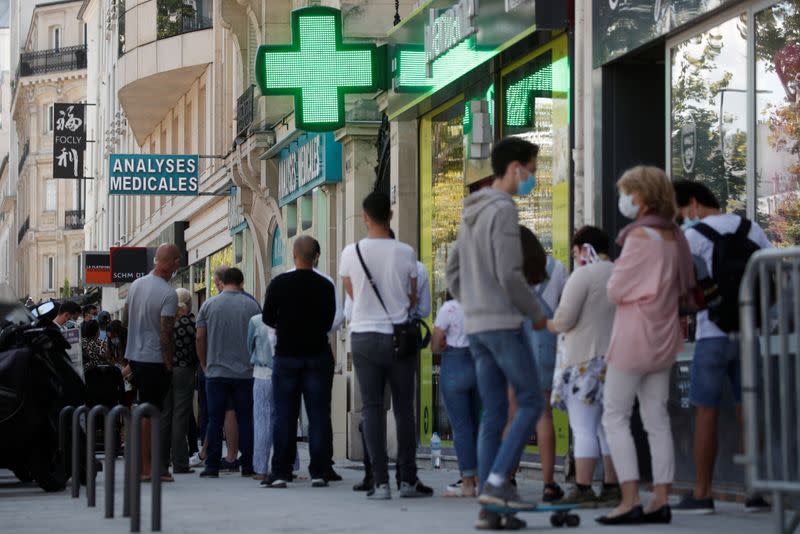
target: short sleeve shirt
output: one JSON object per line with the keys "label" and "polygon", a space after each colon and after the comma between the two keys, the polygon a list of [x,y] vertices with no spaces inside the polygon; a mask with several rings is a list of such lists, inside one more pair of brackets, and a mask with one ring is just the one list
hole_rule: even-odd
{"label": "short sleeve shirt", "polygon": [[125,358],[132,361],[151,363],[162,363],[163,359],[160,339],[161,317],[176,317],[178,300],[176,291],[162,278],[150,273],[132,283],[128,293],[127,301],[128,311],[128,339]]}
{"label": "short sleeve shirt", "polygon": [[250,361],[250,353],[247,343],[247,336],[250,319],[261,311],[259,306],[253,298],[238,291],[224,291],[205,302],[199,311],[196,324],[197,328],[205,328],[207,341],[206,350],[206,377],[211,378],[224,378],[247,379],[252,378],[253,367]]}
{"label": "short sleeve shirt", "polygon": [[464,315],[462,307],[455,299],[445,302],[439,310],[437,314],[434,326],[444,331],[446,337],[447,345],[456,348],[466,348],[470,346],[464,328]]}

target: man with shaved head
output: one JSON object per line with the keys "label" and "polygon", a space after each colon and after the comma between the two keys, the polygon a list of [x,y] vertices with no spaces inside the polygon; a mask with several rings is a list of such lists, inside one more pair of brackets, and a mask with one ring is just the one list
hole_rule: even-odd
{"label": "man with shaved head", "polygon": [[[138,389],[139,403],[151,403],[161,410],[170,385],[174,351],[173,340],[173,327],[178,304],[176,291],[167,283],[181,264],[181,253],[175,244],[161,244],[156,253],[153,271],[133,282],[128,292],[125,315],[128,319],[128,339],[125,357],[130,362],[133,384]],[[142,480],[148,480],[151,476],[151,464],[157,467],[163,463],[160,459],[150,457],[150,422],[145,418],[142,423]],[[171,475],[167,471],[161,474],[162,480],[171,481]]]}
{"label": "man with shaved head", "polygon": [[317,254],[315,239],[302,235],[294,241],[293,254],[296,270],[285,273],[273,279],[267,290],[263,310],[263,322],[276,330],[277,341],[273,363],[273,397],[274,407],[272,472],[262,484],[272,488],[285,488],[292,477],[295,450],[296,428],[302,397],[309,419],[309,445],[311,460],[309,468],[313,487],[324,487],[328,485],[326,475],[330,469],[330,447],[328,433],[330,413],[330,378],[334,364],[327,339],[336,314],[336,302],[333,284],[313,269]]}

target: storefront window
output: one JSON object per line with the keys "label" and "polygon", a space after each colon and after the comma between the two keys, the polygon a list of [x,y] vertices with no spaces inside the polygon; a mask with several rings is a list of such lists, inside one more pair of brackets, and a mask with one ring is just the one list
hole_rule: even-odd
{"label": "storefront window", "polygon": [[800,0],[786,0],[755,14],[756,88],[756,151],[755,173],[757,184],[757,219],[775,246],[791,246],[800,243],[800,117]]}
{"label": "storefront window", "polygon": [[674,180],[686,179],[699,181],[708,186],[720,201],[724,211],[746,215],[747,141],[747,28],[746,15],[734,18],[679,44],[671,49],[671,175]]}
{"label": "storefront window", "polygon": [[224,265],[225,266],[229,267],[233,266],[233,246],[230,245],[216,252],[209,257],[209,296],[216,296],[219,292],[211,279],[216,268]]}

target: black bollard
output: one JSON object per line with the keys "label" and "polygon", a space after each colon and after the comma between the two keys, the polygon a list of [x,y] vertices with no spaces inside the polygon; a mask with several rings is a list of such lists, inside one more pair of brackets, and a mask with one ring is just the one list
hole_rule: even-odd
{"label": "black bollard", "polygon": [[151,513],[151,531],[156,532],[161,531],[161,465],[160,442],[160,412],[153,404],[145,403],[137,407],[134,411],[131,424],[132,428],[131,453],[131,474],[130,478],[131,490],[131,532],[140,532],[141,494],[141,481],[140,477],[141,465],[141,422],[144,417],[149,417],[151,429],[151,482],[152,490]]}
{"label": "black bollard", "polygon": [[[87,453],[86,457],[87,465],[87,507],[94,507],[96,502],[96,478],[95,455],[96,444],[95,441],[97,416],[101,416],[105,417],[108,413],[109,409],[102,405],[97,405],[92,408],[88,414],[87,429]],[[106,434],[109,430],[106,426]]]}
{"label": "black bollard", "polygon": [[115,461],[116,457],[116,435],[118,418],[122,415],[125,425],[124,466],[123,499],[123,517],[128,517],[130,513],[130,476],[131,416],[127,406],[117,405],[106,415],[105,430],[105,465],[104,469],[105,479],[105,518],[114,518]]}
{"label": "black bollard", "polygon": [[80,417],[88,412],[89,408],[84,405],[76,408],[72,414],[72,435],[71,468],[71,478],[72,498],[79,498],[80,492],[80,443],[79,439],[80,429]]}

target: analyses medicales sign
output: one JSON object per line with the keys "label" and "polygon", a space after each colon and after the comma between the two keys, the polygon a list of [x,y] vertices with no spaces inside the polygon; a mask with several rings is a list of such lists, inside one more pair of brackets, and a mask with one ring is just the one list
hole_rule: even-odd
{"label": "analyses medicales sign", "polygon": [[199,157],[195,155],[173,155],[111,154],[109,160],[109,195],[173,195],[194,196],[199,193],[198,170]]}

